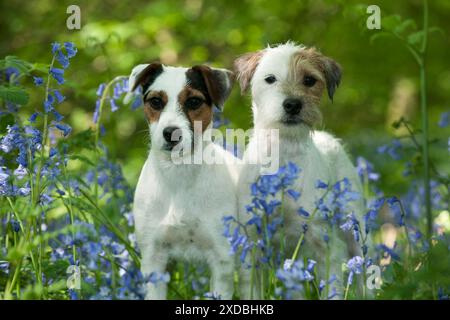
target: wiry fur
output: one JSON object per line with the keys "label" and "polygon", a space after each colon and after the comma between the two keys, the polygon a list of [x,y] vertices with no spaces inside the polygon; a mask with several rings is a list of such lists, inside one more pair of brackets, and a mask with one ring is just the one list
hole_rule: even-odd
{"label": "wiry fur", "polygon": [[[321,115],[319,104],[323,91],[327,90],[331,99],[340,80],[340,66],[314,49],[296,45],[289,42],[272,48],[267,48],[259,52],[257,64],[247,65],[248,59],[239,58],[235,64],[238,79],[249,80],[240,73],[252,74],[251,83],[252,107],[254,118],[255,135],[251,138],[244,156],[245,165],[241,170],[238,184],[239,218],[244,222],[250,217],[245,211],[245,205],[251,202],[250,185],[256,181],[261,172],[258,165],[249,164],[248,159],[262,151],[257,148],[258,129],[279,129],[280,167],[292,161],[302,170],[293,188],[302,194],[297,203],[288,197],[284,197],[283,209],[284,208],[287,243],[287,257],[291,255],[302,231],[302,223],[307,221],[296,212],[300,206],[310,213],[314,211],[315,201],[322,197],[324,190],[316,189],[315,185],[318,179],[331,184],[344,178],[349,178],[354,191],[361,191],[360,182],[356,171],[340,141],[327,132],[314,130],[314,126],[320,123]],[[312,222],[308,222],[308,229],[300,256],[315,259],[322,268],[319,278],[325,279],[324,267],[327,250],[323,237],[323,223],[316,219]],[[344,235],[338,231],[336,235],[330,235],[330,272],[342,280],[341,264],[348,257],[359,253],[357,245],[349,234]],[[301,99],[302,109],[298,116],[298,124],[284,124],[286,115],[282,105],[286,98]],[[311,88],[301,84],[305,74],[312,76],[318,81]],[[243,297],[249,297],[248,276],[244,272],[242,292]],[[356,215],[361,215],[363,206],[362,201],[355,204],[352,209]],[[275,75],[277,82],[270,84],[266,83],[264,79],[268,75]],[[258,293],[254,296],[258,298]]]}

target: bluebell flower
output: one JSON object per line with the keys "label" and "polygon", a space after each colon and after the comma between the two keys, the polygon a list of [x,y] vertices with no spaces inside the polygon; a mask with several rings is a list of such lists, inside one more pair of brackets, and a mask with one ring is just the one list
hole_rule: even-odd
{"label": "bluebell flower", "polygon": [[3,273],[9,274],[9,270],[10,264],[8,261],[0,261],[0,272],[5,272]]}
{"label": "bluebell flower", "polygon": [[28,138],[28,144],[31,149],[32,153],[32,154],[36,151],[41,149],[42,145],[42,135],[41,131],[31,126],[25,126],[24,129],[25,133]]}
{"label": "bluebell flower", "polygon": [[64,115],[63,117],[60,113],[53,109],[52,112],[52,113],[54,116],[56,121],[59,122],[63,120],[64,119]]}
{"label": "bluebell flower", "polygon": [[291,259],[286,259],[284,262],[283,266],[283,270],[287,270],[291,269],[291,268],[293,265],[294,261]]}
{"label": "bluebell flower", "polygon": [[68,57],[67,57],[63,54],[61,50],[58,50],[56,53],[56,60],[61,64],[64,69],[68,68],[69,64],[70,64],[69,61]]}
{"label": "bluebell flower", "polygon": [[359,222],[354,213],[352,213],[346,216],[346,222],[339,227],[344,231],[349,232],[350,230],[353,234],[354,238],[356,242],[359,242]]}
{"label": "bluebell flower", "polygon": [[28,173],[27,169],[24,166],[20,165],[14,170],[14,175],[20,180],[24,178]]}
{"label": "bluebell flower", "polygon": [[53,104],[55,100],[52,94],[48,94],[47,98],[44,102],[44,109],[46,113],[47,113],[53,110]]}
{"label": "bluebell flower", "polygon": [[316,207],[321,214],[324,220],[333,225],[339,223],[343,219],[344,215],[350,212],[350,203],[359,199],[361,195],[359,193],[352,190],[352,186],[350,182],[347,178],[345,178],[336,182],[323,197],[316,201]]}
{"label": "bluebell flower", "polygon": [[439,127],[443,128],[448,126],[450,122],[450,113],[448,110],[447,112],[443,112],[440,117],[439,124],[438,122]]}
{"label": "bluebell flower", "polygon": [[79,295],[77,291],[73,289],[68,289],[69,299],[72,300],[79,300]]}
{"label": "bluebell flower", "polygon": [[106,84],[105,83],[101,83],[98,87],[97,92],[96,90],[96,95],[99,97],[101,97],[106,87]]}
{"label": "bluebell flower", "polygon": [[450,300],[449,295],[449,294],[444,293],[444,289],[441,287],[439,287],[438,290],[438,300]]}
{"label": "bluebell flower", "polygon": [[40,197],[40,204],[44,206],[49,205],[52,201],[53,203],[53,198],[49,195],[46,193],[42,193]]}
{"label": "bluebell flower", "polygon": [[15,195],[17,196],[24,197],[29,196],[31,192],[31,188],[29,186],[26,186],[18,188]]}
{"label": "bluebell flower", "polygon": [[307,271],[309,271],[312,275],[314,272],[315,265],[318,263],[314,260],[310,259],[309,259],[308,260],[307,269],[306,267]]}
{"label": "bluebell flower", "polygon": [[250,226],[253,225],[255,225],[258,235],[262,233],[262,217],[258,215],[253,215],[247,222],[246,224]]}
{"label": "bluebell flower", "polygon": [[204,298],[210,300],[221,300],[221,298],[220,294],[219,294],[215,292],[208,292],[204,294]]}
{"label": "bluebell flower", "polygon": [[113,98],[114,100],[119,98],[122,93],[123,93],[122,84],[119,82],[118,82],[114,85],[113,92]]}
{"label": "bluebell flower", "polygon": [[40,114],[39,112],[35,112],[29,117],[29,121],[32,123],[36,123],[35,122],[37,118]]}
{"label": "bluebell flower", "polygon": [[386,256],[390,257],[395,260],[400,260],[400,256],[394,251],[395,245],[393,249],[388,247],[384,244],[380,244],[376,246],[376,249],[382,253]]}
{"label": "bluebell flower", "polygon": [[[230,120],[224,117],[222,111],[215,106],[213,108],[213,128],[220,128],[220,127],[229,125],[230,121]],[[142,100],[141,98],[140,100]]]}
{"label": "bluebell flower", "polygon": [[328,184],[327,184],[324,182],[320,180],[317,180],[316,183],[315,187],[319,189],[326,189],[328,188]]}
{"label": "bluebell flower", "polygon": [[65,98],[61,93],[59,90],[55,89],[53,90],[54,96],[55,96],[58,103],[60,103],[64,101],[65,99]]}
{"label": "bluebell flower", "polygon": [[378,198],[368,204],[368,212],[364,215],[365,233],[369,235],[369,232],[377,227],[376,221],[378,217],[378,214],[384,203],[384,198]]}
{"label": "bluebell flower", "polygon": [[41,86],[43,83],[43,78],[41,77],[33,77],[34,83],[36,86]]}
{"label": "bluebell flower", "polygon": [[119,108],[116,104],[114,99],[110,99],[110,101],[111,111],[114,112],[118,110]]}
{"label": "bluebell flower", "polygon": [[392,159],[397,160],[401,159],[401,154],[399,153],[402,149],[402,147],[403,147],[401,143],[398,139],[391,140],[391,144],[389,144],[381,146],[377,149],[378,153],[383,154],[388,154]]}
{"label": "bluebell flower", "polygon": [[347,284],[350,285],[352,284],[354,275],[357,274],[361,274],[363,271],[364,263],[364,259],[359,256],[356,256],[352,258],[346,263],[346,265],[349,271],[349,274],[347,280]]}
{"label": "bluebell flower", "polygon": [[1,167],[0,168],[0,195],[4,196],[8,196],[12,194],[12,188],[10,180],[10,173],[9,173],[7,168]]}
{"label": "bluebell flower", "polygon": [[[5,70],[5,72],[6,82],[10,82],[15,79],[20,75],[20,70],[14,67],[7,67]],[[14,85],[15,84],[19,83],[17,81],[13,81]]]}
{"label": "bluebell flower", "polygon": [[59,43],[55,42],[54,41],[51,45],[52,49],[52,53],[55,54],[56,54],[56,52],[60,49],[61,45]]}
{"label": "bluebell flower", "polygon": [[[337,282],[337,278],[335,274],[332,274],[328,280],[326,281],[322,279],[320,280],[318,288],[319,292],[319,296],[320,295],[324,292],[323,291],[327,285],[329,286],[333,285],[333,283]],[[337,291],[335,287],[332,287],[331,291],[328,296],[327,299],[332,299],[337,295]]]}
{"label": "bluebell flower", "polygon": [[154,284],[157,284],[161,282],[166,283],[168,283],[170,280],[170,274],[166,272],[164,273],[152,272],[149,276],[149,281]]}
{"label": "bluebell flower", "polygon": [[325,228],[322,233],[323,237],[323,240],[327,243],[328,243],[330,239],[329,236],[328,229]]}
{"label": "bluebell flower", "polygon": [[297,211],[297,213],[301,216],[308,217],[311,215],[302,207],[300,207]]}
{"label": "bluebell flower", "polygon": [[50,73],[52,77],[56,80],[59,85],[60,83],[60,85],[64,83],[64,70],[59,68],[52,67],[51,69],[50,67]]}
{"label": "bluebell flower", "polygon": [[321,295],[323,291],[323,290],[326,286],[326,284],[325,280],[321,279],[319,283],[318,289],[319,291],[319,295]]}
{"label": "bluebell flower", "polygon": [[19,132],[19,128],[16,124],[12,126],[8,125],[7,128],[7,134],[2,137],[0,141],[0,148],[3,152],[8,153],[15,148],[18,144],[23,143],[20,136]]}
{"label": "bluebell flower", "polygon": [[63,132],[63,134],[65,137],[71,133],[72,129],[69,125],[60,123],[56,123],[55,126],[58,129]]}
{"label": "bluebell flower", "polygon": [[398,203],[399,201],[399,199],[395,196],[393,196],[388,198],[387,197],[386,202],[391,206],[392,206]]}
{"label": "bluebell flower", "polygon": [[294,293],[298,292],[302,292],[304,289],[304,283],[314,280],[314,276],[306,269],[305,269],[302,261],[295,261],[293,264],[291,261],[287,264],[289,268],[283,269],[278,269],[276,273],[277,278],[281,281],[284,287],[284,290],[278,290],[278,294],[283,294],[285,299],[291,299]]}
{"label": "bluebell flower", "polygon": [[241,252],[240,257],[239,256],[241,262],[244,263],[248,254],[254,246],[253,243],[246,241],[245,241],[242,246],[242,248]]}
{"label": "bluebell flower", "polygon": [[96,101],[96,105],[93,115],[93,121],[95,124],[98,123],[99,118],[100,106],[100,100],[98,100]]}
{"label": "bluebell flower", "polygon": [[11,227],[14,232],[18,233],[20,230],[21,229],[20,226],[19,222],[14,219],[11,219],[10,222]]}
{"label": "bluebell flower", "polygon": [[64,47],[66,51],[67,56],[69,59],[74,57],[76,55],[77,51],[77,49],[74,43],[72,42],[64,42]]}
{"label": "bluebell flower", "polygon": [[127,221],[127,223],[129,227],[133,227],[135,224],[134,220],[134,216],[132,212],[128,212],[124,214],[125,217]]}
{"label": "bluebell flower", "polygon": [[380,174],[374,171],[374,167],[373,164],[366,159],[360,156],[358,157],[357,158],[357,171],[362,183],[365,183],[366,176],[369,181],[378,181],[380,177]]}
{"label": "bluebell flower", "polygon": [[133,100],[132,105],[131,103],[131,108],[133,111],[140,107],[142,104],[142,98],[140,96],[136,96]]}
{"label": "bluebell flower", "polygon": [[287,192],[288,195],[294,200],[298,200],[298,199],[300,196],[301,195],[300,192],[298,192],[292,189],[288,189]]}

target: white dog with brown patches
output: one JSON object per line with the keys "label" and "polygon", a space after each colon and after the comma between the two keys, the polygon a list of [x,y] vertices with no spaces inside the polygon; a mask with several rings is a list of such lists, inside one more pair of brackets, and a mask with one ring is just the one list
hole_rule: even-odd
{"label": "white dog with brown patches", "polygon": [[[146,65],[137,65],[131,73],[129,84],[132,91],[141,85],[144,99],[144,112],[149,124],[151,136],[151,149],[140,175],[134,198],[134,215],[136,223],[137,241],[142,254],[142,270],[145,275],[165,272],[169,258],[193,260],[205,262],[209,265],[211,273],[210,291],[224,299],[231,299],[233,292],[234,258],[229,255],[229,245],[223,235],[223,216],[237,214],[237,202],[235,190],[236,175],[227,163],[232,163],[231,154],[204,137],[212,125],[212,106],[222,107],[231,90],[233,79],[231,72],[223,69],[216,69],[201,65],[188,68],[164,66],[158,62]],[[174,163],[174,157],[184,159],[192,157],[207,147],[214,149],[216,158],[221,158],[224,164],[194,164]],[[164,283],[148,284],[147,299],[166,299],[168,285]],[[194,127],[201,127],[200,132],[195,132]]]}
{"label": "white dog with brown patches", "polygon": [[[301,207],[311,214],[315,210],[315,203],[323,194],[325,190],[314,187],[319,180],[332,184],[344,178],[348,178],[354,190],[360,192],[361,188],[356,170],[338,139],[326,132],[314,130],[314,126],[321,122],[321,114],[319,104],[323,91],[326,89],[331,100],[341,78],[341,68],[335,61],[323,55],[313,48],[307,48],[290,42],[243,55],[235,61],[235,69],[243,93],[250,87],[252,100],[252,109],[254,117],[254,135],[250,140],[244,156],[244,162],[262,151],[257,145],[259,131],[266,135],[267,129],[279,129],[279,141],[273,141],[273,146],[279,143],[280,167],[292,161],[302,170],[294,188],[301,196],[298,202],[285,198],[284,208],[288,258],[291,255],[302,232],[302,224],[307,221],[296,212]],[[323,239],[323,221],[316,220],[309,222],[302,250],[302,256],[316,260],[318,264],[324,266],[327,249],[327,245]],[[330,247],[331,254],[330,273],[342,279],[341,263],[349,256],[353,256],[359,252],[355,242],[349,233],[333,237]],[[241,170],[239,181],[239,216],[245,221],[249,216],[245,211],[245,205],[251,203],[250,185],[256,181],[261,172],[261,166],[248,164]],[[357,201],[351,210],[360,218],[363,206],[362,201]],[[242,297],[250,297],[248,283],[244,281]],[[324,280],[326,272],[319,271],[319,276]]]}

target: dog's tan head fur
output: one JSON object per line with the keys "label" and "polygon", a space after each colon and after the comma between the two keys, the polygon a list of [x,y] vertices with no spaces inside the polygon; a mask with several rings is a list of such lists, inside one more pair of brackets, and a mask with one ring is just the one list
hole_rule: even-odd
{"label": "dog's tan head fur", "polygon": [[[253,109],[255,117],[255,126],[280,128],[284,126],[305,125],[311,128],[320,123],[322,118],[319,106],[322,95],[326,88],[329,97],[332,101],[336,89],[340,82],[341,76],[341,67],[333,60],[323,55],[316,48],[308,48],[289,43],[272,48],[268,48],[241,56],[234,62],[235,70],[243,93],[251,86],[253,102]],[[294,111],[298,109],[298,114]]]}

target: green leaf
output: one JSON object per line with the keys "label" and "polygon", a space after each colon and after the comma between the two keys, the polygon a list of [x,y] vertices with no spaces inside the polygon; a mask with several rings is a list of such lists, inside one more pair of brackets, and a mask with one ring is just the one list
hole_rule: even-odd
{"label": "green leaf", "polygon": [[48,74],[49,68],[49,64],[39,63],[35,63],[33,64],[32,64],[30,72],[31,71],[37,71],[42,72],[46,74]]}
{"label": "green leaf", "polygon": [[69,155],[69,159],[72,160],[79,160],[88,164],[92,166],[96,166],[95,165],[88,157],[81,155],[77,154],[79,155]]}
{"label": "green leaf", "polygon": [[406,30],[411,29],[415,30],[417,27],[415,21],[411,19],[407,19],[407,20],[402,21],[399,25],[395,26],[393,31],[399,34],[404,33]]}
{"label": "green leaf", "polygon": [[14,56],[6,56],[4,60],[4,66],[2,67],[6,68],[10,67],[18,69],[21,73],[27,73],[31,68],[31,64],[28,62],[20,59]]}
{"label": "green leaf", "polygon": [[382,18],[382,23],[381,25],[383,29],[391,31],[395,31],[394,30],[401,22],[401,17],[398,15],[391,15],[389,16],[384,17],[386,18]]}
{"label": "green leaf", "polygon": [[388,32],[385,32],[381,31],[374,34],[370,37],[370,43],[373,44],[375,40],[377,40],[381,38],[388,37],[392,37],[392,34]]}
{"label": "green leaf", "polygon": [[24,105],[28,103],[29,97],[28,93],[23,89],[15,86],[10,87],[0,86],[0,97],[2,100],[16,104]]}
{"label": "green leaf", "polygon": [[[421,44],[423,41],[424,34],[423,30],[422,30],[415,32],[408,35],[407,40],[408,43],[413,46]],[[428,34],[430,34],[434,32],[437,32],[441,34],[441,35],[445,35],[445,33],[441,28],[435,27],[430,27],[432,28],[428,28]]]}
{"label": "green leaf", "polygon": [[407,40],[410,45],[416,45],[422,42],[423,37],[424,33],[423,31],[417,31],[419,32],[415,32],[409,35],[408,34]]}

